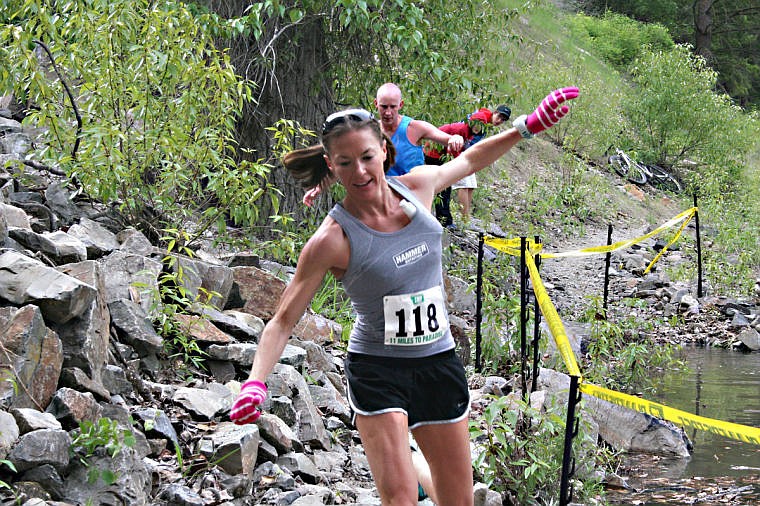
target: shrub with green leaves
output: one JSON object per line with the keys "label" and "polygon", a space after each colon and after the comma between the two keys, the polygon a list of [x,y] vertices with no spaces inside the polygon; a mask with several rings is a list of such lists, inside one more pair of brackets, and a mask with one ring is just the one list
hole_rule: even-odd
{"label": "shrub with green leaves", "polygon": [[568,19],[572,33],[580,39],[585,40],[595,53],[616,68],[623,70],[634,61],[644,47],[648,46],[656,50],[662,49],[666,50],[674,46],[674,42],[667,28],[655,23],[647,24],[639,22],[626,16],[609,11],[599,18],[580,13]]}
{"label": "shrub with green leaves", "polygon": [[[470,421],[469,429],[476,456],[473,465],[477,479],[510,499],[509,504],[529,505],[554,504],[559,500],[559,481],[563,457],[566,413],[564,409],[551,406],[544,412],[532,408],[528,403],[510,396],[488,397],[489,403],[480,417]],[[581,476],[580,468],[574,477],[574,495],[577,502],[602,493],[597,479]],[[579,434],[573,441],[574,454],[602,453],[596,446],[596,441],[591,440],[586,425],[579,423]],[[584,462],[596,460],[594,456]]]}
{"label": "shrub with green leaves", "polygon": [[268,163],[235,162],[234,126],[245,101],[252,100],[250,84],[238,78],[225,53],[214,47],[210,27],[223,28],[212,15],[191,13],[184,3],[165,0],[47,2],[40,0],[12,0],[4,6],[4,18],[0,28],[0,89],[13,93],[26,108],[24,124],[40,129],[38,162],[64,171],[92,197],[103,202],[115,202],[127,222],[138,226],[154,239],[162,228],[180,225],[188,216],[199,217],[199,232],[213,226],[223,230],[228,219],[240,222],[256,221],[258,210],[255,202],[265,194],[276,199],[276,193],[267,187]]}
{"label": "shrub with green leaves", "polygon": [[710,194],[724,192],[734,186],[748,156],[756,145],[757,126],[752,116],[744,113],[741,108],[733,104],[727,95],[715,91],[717,73],[707,66],[703,58],[693,55],[688,46],[680,45],[670,50],[646,51],[638,58],[630,69],[635,89],[622,103],[623,111],[630,125],[625,134],[643,161],[670,167],[689,159],[697,164],[684,175],[694,184],[698,183],[703,192]]}
{"label": "shrub with green leaves", "polygon": [[113,458],[126,447],[133,447],[136,441],[132,430],[119,427],[118,421],[105,417],[101,417],[95,422],[87,420],[80,422],[79,427],[74,433],[70,449],[71,456],[75,457],[85,466],[89,468],[88,479],[92,484],[101,479],[108,484],[115,483],[118,477],[117,472],[111,469],[100,469],[90,466],[89,460],[96,455],[98,451],[104,451],[108,457]]}

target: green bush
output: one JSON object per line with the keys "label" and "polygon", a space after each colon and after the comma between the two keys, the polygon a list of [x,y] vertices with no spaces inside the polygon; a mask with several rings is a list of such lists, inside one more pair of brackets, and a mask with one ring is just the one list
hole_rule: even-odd
{"label": "green bush", "polygon": [[166,0],[47,2],[40,0],[14,0],[4,8],[9,17],[0,28],[0,89],[11,91],[27,105],[25,125],[39,128],[43,148],[38,161],[66,172],[88,195],[102,202],[116,202],[126,222],[137,225],[154,240],[163,228],[178,228],[188,217],[200,218],[197,234],[213,226],[223,230],[228,219],[245,223],[257,219],[256,201],[265,194],[276,199],[276,193],[267,186],[268,163],[254,163],[235,162],[234,128],[244,102],[251,100],[251,85],[238,78],[225,53],[215,48],[210,33],[216,18],[191,13],[183,3]]}
{"label": "green bush", "polygon": [[[566,411],[550,405],[545,411],[539,411],[522,401],[511,396],[497,397],[488,396],[489,403],[480,417],[470,422],[470,436],[474,443],[475,458],[473,464],[476,478],[509,499],[506,504],[532,505],[545,504],[556,504],[559,499],[559,486],[564,448]],[[573,451],[575,455],[585,455],[578,462],[594,461],[601,451],[590,437],[587,424],[579,423],[579,435],[574,438]],[[582,502],[602,493],[598,479],[585,477],[580,469],[575,473],[574,496],[576,502]]]}
{"label": "green bush", "polygon": [[84,466],[89,468],[88,480],[91,484],[101,479],[107,484],[114,484],[118,478],[117,471],[109,469],[102,469],[91,467],[90,459],[95,456],[98,450],[102,448],[108,457],[113,458],[126,447],[133,447],[135,443],[135,438],[132,430],[120,428],[117,421],[106,417],[101,417],[95,423],[88,420],[80,421],[79,428],[75,431],[70,450],[71,455],[77,458]]}
{"label": "green bush", "polygon": [[703,193],[712,194],[725,192],[734,186],[757,141],[757,121],[733,104],[728,96],[715,91],[717,75],[701,57],[694,56],[688,46],[679,45],[668,51],[645,51],[635,62],[631,69],[635,90],[627,95],[621,107],[631,127],[625,133],[643,161],[656,163],[668,167],[677,166],[687,159],[697,164],[683,174],[689,182],[698,183]]}
{"label": "green bush", "polygon": [[674,43],[668,31],[664,26],[657,24],[643,24],[623,15],[608,12],[601,17],[593,17],[580,13],[569,19],[571,31],[578,38],[586,41],[596,54],[615,67],[622,70],[631,64],[645,46],[665,50],[673,47]]}

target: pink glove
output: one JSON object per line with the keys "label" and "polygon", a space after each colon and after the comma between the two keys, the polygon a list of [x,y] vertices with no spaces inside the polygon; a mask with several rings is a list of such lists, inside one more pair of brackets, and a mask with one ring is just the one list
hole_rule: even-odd
{"label": "pink glove", "polygon": [[255,422],[259,418],[261,413],[257,408],[266,399],[267,393],[267,388],[265,384],[257,380],[249,380],[242,384],[240,393],[234,403],[230,413],[230,418],[235,424],[242,425]]}
{"label": "pink glove", "polygon": [[561,89],[555,90],[546,97],[531,115],[527,116],[523,115],[516,119],[513,124],[524,138],[529,138],[553,126],[570,111],[568,105],[562,105],[565,101],[573,99],[579,95],[579,91],[577,87],[567,87]]}

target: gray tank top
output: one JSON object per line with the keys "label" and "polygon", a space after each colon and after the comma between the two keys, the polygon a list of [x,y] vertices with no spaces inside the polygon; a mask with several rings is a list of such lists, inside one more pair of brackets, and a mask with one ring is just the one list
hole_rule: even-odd
{"label": "gray tank top", "polygon": [[348,267],[341,281],[356,313],[356,320],[349,340],[348,351],[378,356],[409,358],[424,357],[452,349],[455,344],[449,328],[441,266],[441,248],[442,226],[407,187],[393,177],[388,177],[389,186],[414,205],[417,211],[409,224],[399,231],[388,233],[373,230],[347,212],[341,204],[336,204],[328,214],[341,226],[349,241],[351,251]]}

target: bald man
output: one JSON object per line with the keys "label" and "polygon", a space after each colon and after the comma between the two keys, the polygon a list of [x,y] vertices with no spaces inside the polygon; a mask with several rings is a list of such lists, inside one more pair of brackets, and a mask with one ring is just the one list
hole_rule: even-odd
{"label": "bald man", "polygon": [[378,88],[374,103],[380,116],[382,130],[391,139],[396,151],[395,163],[385,174],[389,176],[396,176],[408,173],[413,167],[424,164],[424,157],[422,145],[425,140],[433,141],[447,147],[447,152],[456,153],[462,150],[465,140],[459,135],[449,135],[430,123],[399,114],[404,104],[400,88],[395,83],[386,83]]}

